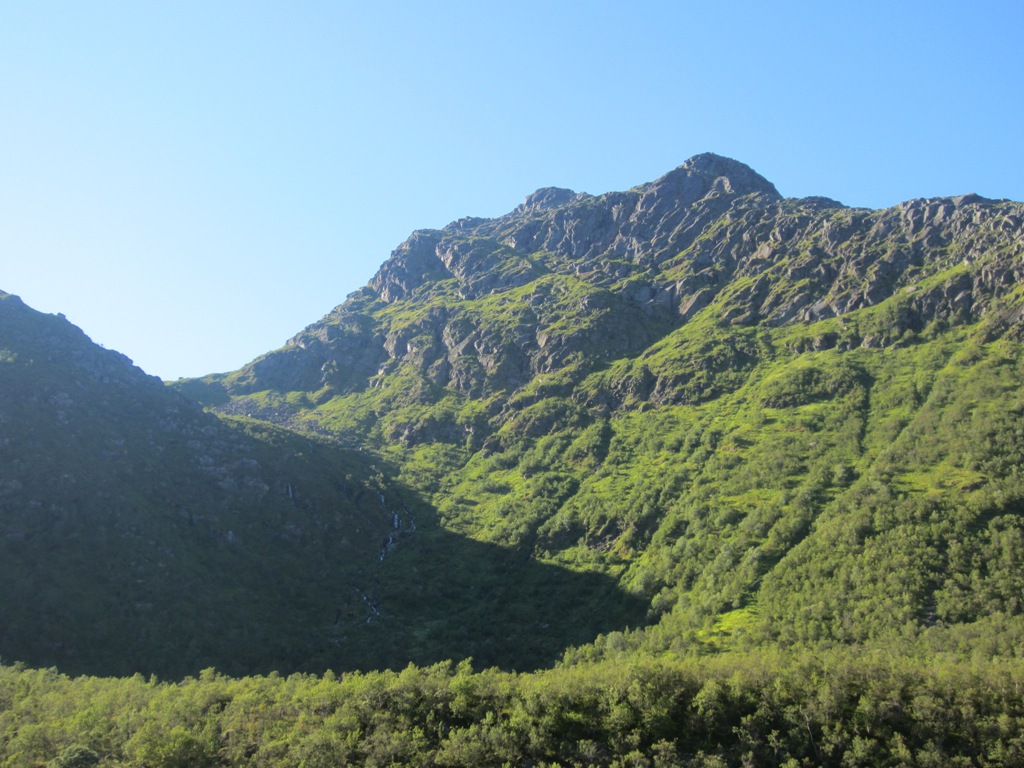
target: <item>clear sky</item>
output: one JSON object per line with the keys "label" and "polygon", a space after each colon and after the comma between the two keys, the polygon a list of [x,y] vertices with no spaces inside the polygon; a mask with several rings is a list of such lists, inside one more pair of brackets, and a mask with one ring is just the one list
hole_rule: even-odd
{"label": "clear sky", "polygon": [[788,196],[825,195],[852,205],[883,208],[908,198],[967,193],[1024,200],[1024,2],[865,1],[604,2],[600,0],[377,2],[178,0],[174,2],[3,0],[0,4],[0,287],[44,312],[62,312],[97,342],[125,353],[148,372],[167,379],[235,369],[314,322],[364,284],[412,229],[440,227],[464,215],[500,216],[540,186],[561,186],[596,194],[651,181],[699,152],[713,151],[748,163]]}

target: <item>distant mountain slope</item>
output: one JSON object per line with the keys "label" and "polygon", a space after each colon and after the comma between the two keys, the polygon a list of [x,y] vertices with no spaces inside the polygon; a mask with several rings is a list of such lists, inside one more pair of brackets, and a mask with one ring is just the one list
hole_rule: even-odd
{"label": "distant mountain slope", "polygon": [[225,424],[144,374],[119,353],[99,349],[65,319],[34,312],[14,296],[0,293],[0,571],[4,587],[0,608],[0,653],[4,657],[80,670],[128,673],[139,670],[181,674],[201,662],[235,670],[266,669],[295,657],[295,649],[321,645],[339,600],[349,597],[334,581],[352,581],[389,527],[389,517],[375,506],[358,461],[274,429]]}
{"label": "distant mountain slope", "polygon": [[848,208],[828,198],[786,199],[746,165],[713,155],[699,155],[662,178],[626,192],[589,196],[549,187],[500,219],[466,219],[411,235],[363,289],[280,349],[231,374],[181,384],[181,391],[217,409],[361,444],[394,464],[400,480],[432,500],[446,529],[579,571],[606,574],[649,604],[658,626],[614,641],[618,647],[644,645],[681,652],[751,638],[758,642],[865,642],[895,634],[950,646],[982,633],[1004,650],[1020,630],[1022,571],[1015,541],[1022,535],[1018,470],[1021,446],[1020,335],[1024,205],[970,196],[912,201],[881,211]]}
{"label": "distant mountain slope", "polygon": [[[559,657],[566,645],[643,618],[643,606],[618,592],[607,578],[568,573],[439,531],[432,510],[390,478],[385,466],[356,451],[246,419],[219,420],[136,368],[123,355],[99,348],[65,319],[36,312],[11,295],[0,293],[0,584],[0,659],[102,674],[156,673],[179,676],[210,666],[232,673],[381,667],[466,655],[510,666],[544,666]],[[414,561],[395,562],[395,552],[414,551]],[[599,615],[585,611],[590,600],[607,608]],[[532,596],[524,601],[511,591],[520,589]]]}

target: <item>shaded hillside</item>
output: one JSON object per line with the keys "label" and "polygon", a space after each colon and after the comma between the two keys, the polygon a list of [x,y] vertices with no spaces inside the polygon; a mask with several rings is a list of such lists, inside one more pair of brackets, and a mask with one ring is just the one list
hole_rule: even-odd
{"label": "shaded hillside", "polygon": [[0,412],[4,437],[0,445],[0,567],[5,585],[0,626],[0,651],[4,658],[105,673],[147,671],[182,674],[201,661],[241,672],[297,662],[297,649],[307,649],[333,618],[333,607],[342,593],[332,583],[352,580],[388,527],[361,461],[273,428],[222,423],[134,367],[123,355],[98,348],[63,318],[36,313],[11,295],[0,296]]}
{"label": "shaded hillside", "polygon": [[417,231],[393,253],[368,286],[281,348],[234,373],[182,384],[182,391],[217,409],[361,444],[393,464],[400,480],[432,500],[445,529],[573,570],[606,574],[648,604],[659,626],[598,643],[598,652],[642,646],[690,653],[736,642],[867,642],[895,636],[964,648],[983,634],[999,652],[1015,651],[1021,616],[1020,507],[1020,327],[1024,205],[974,196],[910,201],[883,211],[852,209],[826,198],[786,199],[746,165],[702,154],[660,179],[626,192],[593,196],[546,188],[500,219],[462,219],[440,230]]}
{"label": "shaded hillside", "polygon": [[[476,655],[495,663],[532,666],[551,664],[569,643],[580,644],[599,632],[639,622],[645,614],[605,578],[563,572],[439,531],[430,508],[389,478],[387,467],[351,450],[245,419],[217,419],[144,374],[119,353],[100,349],[63,318],[34,312],[14,296],[0,294],[0,575],[0,657],[77,672],[182,675],[209,666],[239,674],[270,670],[368,668]],[[606,603],[608,612],[589,616],[580,605]],[[392,554],[408,550],[413,558],[396,564]],[[508,594],[515,584],[525,590],[526,599]]]}

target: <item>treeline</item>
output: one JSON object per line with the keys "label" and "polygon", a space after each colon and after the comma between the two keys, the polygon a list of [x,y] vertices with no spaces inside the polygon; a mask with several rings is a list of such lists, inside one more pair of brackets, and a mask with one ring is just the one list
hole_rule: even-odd
{"label": "treeline", "polygon": [[775,651],[684,660],[666,658],[565,666],[538,673],[473,672],[468,663],[416,667],[394,672],[228,678],[210,670],[179,682],[126,678],[67,677],[55,671],[0,666],[0,763],[4,766],[283,766],[308,768],[350,765],[385,766],[779,766],[1003,766],[1024,764],[1024,661],[892,658],[881,652],[846,650],[809,655]]}

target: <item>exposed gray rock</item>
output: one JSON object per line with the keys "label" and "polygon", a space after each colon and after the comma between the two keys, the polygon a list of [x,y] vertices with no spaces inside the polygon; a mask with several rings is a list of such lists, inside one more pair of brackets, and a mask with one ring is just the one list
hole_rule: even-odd
{"label": "exposed gray rock", "polygon": [[573,190],[555,187],[546,187],[540,189],[528,196],[524,202],[516,208],[515,212],[521,214],[542,211],[559,206],[582,197],[577,195]]}
{"label": "exposed gray rock", "polygon": [[[553,187],[539,189],[511,213],[495,219],[463,218],[440,230],[419,230],[396,249],[365,289],[276,352],[260,358],[235,375],[229,388],[234,396],[268,390],[319,392],[325,397],[377,386],[396,371],[413,369],[430,385],[478,398],[490,393],[513,393],[536,378],[585,361],[579,377],[614,360],[635,357],[665,335],[707,312],[723,327],[777,326],[840,317],[898,296],[901,303],[891,329],[840,338],[823,335],[814,348],[895,343],[907,331],[919,332],[931,322],[965,323],[983,316],[1022,276],[1024,205],[973,196],[912,200],[881,211],[848,208],[828,198],[783,199],[774,186],[743,163],[704,153],[656,180],[627,191],[593,196]],[[686,381],[630,377],[617,387],[618,397],[670,402],[683,391],[714,390],[709,373],[694,372]],[[280,421],[290,418],[287,406],[262,404],[254,415]],[[958,268],[945,282],[920,284],[925,277]],[[415,440],[424,428],[413,426],[403,440]],[[749,354],[736,350],[736,365],[744,366]],[[245,409],[243,402],[225,408]]]}

